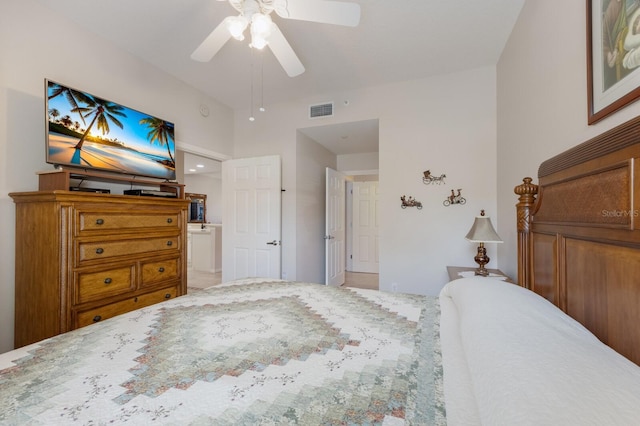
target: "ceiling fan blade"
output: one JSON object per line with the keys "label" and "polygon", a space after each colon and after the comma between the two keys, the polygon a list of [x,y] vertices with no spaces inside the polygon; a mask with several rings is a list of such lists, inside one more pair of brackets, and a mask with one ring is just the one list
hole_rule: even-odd
{"label": "ceiling fan blade", "polygon": [[354,27],[359,24],[360,16],[360,5],[356,3],[322,0],[296,0],[283,2],[275,7],[277,14],[283,18],[331,24]]}
{"label": "ceiling fan blade", "polygon": [[303,65],[282,33],[276,24],[272,22],[272,29],[270,37],[269,35],[268,45],[276,58],[279,62],[285,71],[291,78],[302,74],[305,70]]}
{"label": "ceiling fan blade", "polygon": [[227,21],[233,17],[227,17],[218,25],[191,55],[191,59],[202,62],[207,62],[211,60],[227,41],[232,37],[228,30]]}

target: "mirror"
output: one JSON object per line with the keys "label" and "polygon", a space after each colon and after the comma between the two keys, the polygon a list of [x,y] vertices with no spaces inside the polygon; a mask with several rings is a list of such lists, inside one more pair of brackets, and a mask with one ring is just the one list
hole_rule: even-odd
{"label": "mirror", "polygon": [[188,213],[188,223],[206,223],[206,200],[207,196],[206,194],[186,193],[185,195],[190,201]]}

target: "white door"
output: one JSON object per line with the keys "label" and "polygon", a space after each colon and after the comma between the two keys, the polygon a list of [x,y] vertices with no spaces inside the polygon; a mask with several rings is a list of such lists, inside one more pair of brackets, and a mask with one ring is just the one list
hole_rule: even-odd
{"label": "white door", "polygon": [[378,219],[378,182],[353,182],[353,205],[352,234],[353,238],[352,257],[352,271],[356,272],[379,273],[379,250]]}
{"label": "white door", "polygon": [[222,237],[224,250],[222,256],[222,282],[249,277],[281,278],[281,164],[279,155],[225,161],[222,164]]}
{"label": "white door", "polygon": [[326,201],[325,224],[325,285],[338,286],[343,284],[345,280],[345,192],[346,179],[345,176],[338,172],[327,167],[326,170]]}

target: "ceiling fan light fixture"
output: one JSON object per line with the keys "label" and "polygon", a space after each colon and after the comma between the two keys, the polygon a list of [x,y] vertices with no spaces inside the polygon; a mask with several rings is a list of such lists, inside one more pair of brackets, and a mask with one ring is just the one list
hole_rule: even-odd
{"label": "ceiling fan light fixture", "polygon": [[254,34],[262,36],[263,38],[267,38],[271,32],[272,21],[271,16],[260,13],[254,13],[251,18],[251,29],[252,35]]}
{"label": "ceiling fan light fixture", "polygon": [[267,45],[267,40],[261,37],[252,36],[252,40],[251,47],[261,50]]}
{"label": "ceiling fan light fixture", "polygon": [[241,41],[245,38],[243,33],[246,29],[248,25],[248,20],[242,15],[235,17],[231,17],[227,22],[227,28],[232,37],[233,37],[237,40]]}
{"label": "ceiling fan light fixture", "polygon": [[258,49],[262,49],[266,46],[268,42],[267,40],[271,34],[271,30],[273,23],[270,16],[260,13],[256,13],[252,15],[251,22],[251,26],[252,46]]}
{"label": "ceiling fan light fixture", "polygon": [[210,61],[231,37],[242,40],[247,26],[251,26],[251,48],[261,49],[268,44],[270,49],[288,76],[295,77],[303,73],[306,69],[275,22],[271,20],[270,14],[274,12],[282,18],[296,20],[354,27],[358,25],[360,20],[360,5],[349,1],[339,0],[228,0],[229,4],[241,15],[227,17],[207,36],[191,55],[192,60],[203,62]]}

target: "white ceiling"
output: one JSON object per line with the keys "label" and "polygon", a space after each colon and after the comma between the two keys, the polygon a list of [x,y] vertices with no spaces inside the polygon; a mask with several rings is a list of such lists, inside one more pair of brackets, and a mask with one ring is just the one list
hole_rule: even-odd
{"label": "white ceiling", "polygon": [[321,143],[330,151],[337,155],[378,152],[379,130],[377,118],[371,120],[367,120],[337,124],[311,127],[298,130],[312,139]]}
{"label": "white ceiling", "polygon": [[[268,48],[253,54],[248,46],[250,37],[241,42],[231,39],[209,63],[191,61],[190,55],[213,29],[227,16],[238,14],[226,1],[203,0],[35,0],[48,7],[62,12],[65,17],[112,42],[121,48],[165,71],[233,109],[248,109],[250,105],[252,79],[251,75],[252,63],[254,72],[254,99],[263,97],[265,106],[274,103],[329,94],[338,94],[342,91],[442,74],[496,64],[525,0],[351,0],[361,5],[361,22],[356,28],[283,19],[273,14],[273,18],[306,68],[303,74],[295,78],[288,77]],[[262,73],[263,89],[259,84]]]}
{"label": "white ceiling", "polygon": [[184,152],[183,171],[185,175],[204,175],[215,178],[221,178],[221,162],[195,154]]}

